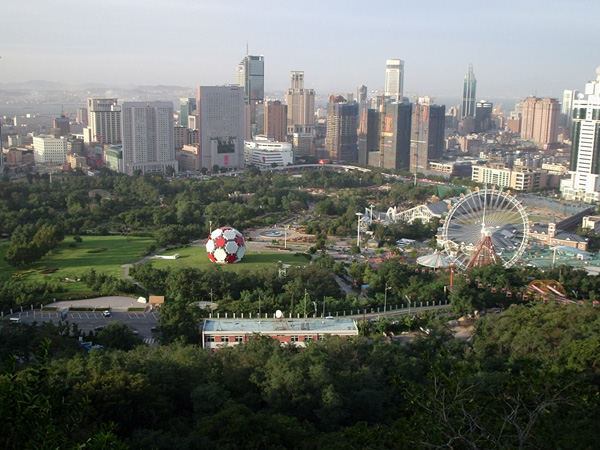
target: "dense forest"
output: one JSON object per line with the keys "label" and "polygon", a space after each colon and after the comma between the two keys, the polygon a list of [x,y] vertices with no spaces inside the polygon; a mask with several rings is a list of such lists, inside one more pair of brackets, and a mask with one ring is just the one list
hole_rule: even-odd
{"label": "dense forest", "polygon": [[[537,304],[511,307],[499,315],[491,315],[477,321],[472,342],[458,341],[441,321],[430,323],[430,333],[417,336],[410,344],[402,345],[377,338],[331,339],[311,343],[304,349],[280,345],[274,340],[257,336],[247,344],[214,352],[178,342],[152,349],[131,341],[129,349],[118,349],[117,339],[102,350],[85,351],[79,348],[71,326],[0,324],[4,372],[0,377],[1,448],[62,448],[201,449],[206,448],[239,449],[291,448],[306,449],[409,449],[420,448],[479,449],[597,448],[599,401],[599,310],[589,307]],[[19,357],[5,358],[11,352]]]}

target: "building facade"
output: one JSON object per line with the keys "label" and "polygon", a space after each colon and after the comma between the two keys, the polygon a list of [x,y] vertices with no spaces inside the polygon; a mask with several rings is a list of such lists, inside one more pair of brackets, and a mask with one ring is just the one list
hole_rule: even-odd
{"label": "building facade", "polygon": [[441,105],[435,105],[428,97],[419,99],[419,103],[414,105],[412,113],[410,168],[411,172],[416,173],[420,172],[424,173],[427,170],[429,161],[442,158],[445,145],[444,137],[445,119],[445,106]]}
{"label": "building facade", "polygon": [[184,127],[194,129],[193,127],[190,127],[189,118],[190,116],[194,117],[197,113],[197,102],[195,98],[180,98],[179,124]]}
{"label": "building facade", "polygon": [[358,329],[354,320],[350,319],[317,319],[313,318],[299,319],[243,319],[206,319],[203,324],[202,331],[202,348],[216,349],[224,347],[231,347],[246,342],[253,336],[257,334],[275,339],[282,344],[292,345],[303,347],[309,342],[322,340],[326,336],[333,336],[346,337],[358,335]]}
{"label": "building facade", "polygon": [[539,98],[531,96],[522,102],[521,137],[524,140],[529,140],[538,146],[543,146],[552,143],[558,142],[558,128],[560,117],[560,104],[556,99],[546,98]]}
{"label": "building facade", "polygon": [[287,134],[292,135],[296,133],[304,134],[313,132],[315,123],[314,116],[315,90],[311,89],[304,89],[304,71],[291,71],[291,86],[286,93],[287,115]]}
{"label": "building facade", "polygon": [[463,93],[462,110],[461,115],[463,119],[468,116],[473,117],[475,114],[476,90],[476,86],[477,82],[475,76],[473,72],[473,67],[470,63],[468,71],[464,78]]}
{"label": "building facade", "polygon": [[246,95],[250,111],[250,124],[255,127],[257,123],[257,104],[262,104],[264,97],[264,56],[260,56],[246,55],[237,67],[237,84],[243,87]]}
{"label": "building facade", "polygon": [[243,144],[246,133],[246,98],[243,87],[237,86],[200,86],[198,90],[198,107],[199,141],[201,160],[201,167],[210,170],[215,166],[228,169],[240,169],[244,167],[243,154]]}
{"label": "building facade", "polygon": [[375,165],[388,169],[408,169],[410,164],[411,136],[412,104],[407,102],[400,103],[396,102],[384,103],[381,119],[379,157],[378,165],[376,163],[376,154],[369,154],[369,165]]}
{"label": "building facade", "polygon": [[178,166],[175,156],[174,135],[173,102],[124,102],[122,108],[122,138],[124,169],[126,174],[132,174],[139,169],[143,173],[166,173],[167,167],[171,167],[177,172]]}
{"label": "building facade", "polygon": [[34,160],[35,164],[62,164],[66,162],[67,148],[67,140],[63,137],[56,137],[48,135],[33,136]]}
{"label": "building facade", "polygon": [[328,106],[327,125],[325,144],[325,148],[332,160],[343,162],[358,162],[358,137],[357,133],[358,125],[358,103],[348,103],[343,97],[331,95]]}
{"label": "building facade", "polygon": [[121,109],[116,98],[98,99],[100,98],[87,98],[88,126],[84,131],[84,140],[86,143],[95,142],[101,144],[109,144],[120,143],[122,138],[121,121]]}
{"label": "building facade", "polygon": [[287,113],[288,107],[284,104],[277,100],[278,101],[267,101],[264,105],[264,134],[268,137],[280,142],[286,141],[287,127]]}
{"label": "building facade", "polygon": [[397,102],[402,101],[403,95],[404,69],[404,61],[399,59],[388,59],[386,62],[385,94],[389,101],[395,101]]}
{"label": "building facade", "polygon": [[574,100],[572,116],[572,144],[570,166],[570,179],[562,181],[561,188],[562,194],[565,199],[582,201],[590,203],[600,201],[600,67],[596,69],[597,79],[586,84],[585,92],[587,98]]}
{"label": "building facade", "polygon": [[269,168],[275,166],[285,166],[294,163],[294,155],[291,143],[283,142],[278,142],[267,139],[256,139],[253,141],[245,141],[244,146],[244,159],[246,165],[253,165],[260,168]]}

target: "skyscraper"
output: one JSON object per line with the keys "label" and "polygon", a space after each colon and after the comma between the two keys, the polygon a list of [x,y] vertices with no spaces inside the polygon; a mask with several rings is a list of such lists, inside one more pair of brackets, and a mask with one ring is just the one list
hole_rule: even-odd
{"label": "skyscraper", "polygon": [[572,143],[570,169],[571,179],[561,181],[561,191],[565,199],[589,202],[600,202],[600,66],[596,70],[597,79],[586,84],[585,93],[588,99],[578,98],[573,101],[572,126]]}
{"label": "skyscraper", "polygon": [[60,130],[59,132],[60,136],[68,136],[70,133],[70,119],[64,115],[59,116],[61,117],[55,118],[53,120],[53,128]]}
{"label": "skyscraper", "polygon": [[338,161],[354,162],[358,162],[358,138],[357,134],[358,122],[358,104],[354,102],[349,104],[343,97],[331,95],[328,106],[327,127],[325,143],[326,151],[328,151],[331,159]]}
{"label": "skyscraper", "polygon": [[[388,169],[404,169],[409,168],[411,144],[411,124],[412,104],[407,102],[388,102],[383,105],[383,111],[381,114],[381,142],[380,149],[379,166]],[[374,166],[377,161],[373,161],[370,157],[369,164]]]}
{"label": "skyscraper", "polygon": [[462,114],[462,118],[469,116],[472,117],[475,115],[476,87],[476,80],[475,76],[473,72],[473,67],[470,63],[467,74],[465,75],[463,91]]}
{"label": "skyscraper", "polygon": [[493,129],[492,115],[493,109],[493,103],[484,100],[476,102],[474,125],[476,133],[485,132]]}
{"label": "skyscraper", "polygon": [[243,87],[248,100],[247,100],[250,107],[250,121],[251,125],[257,124],[256,117],[256,105],[264,100],[264,56],[258,56],[246,55],[237,67],[237,84]]}
{"label": "skyscraper", "polygon": [[386,64],[385,96],[388,97],[392,101],[401,101],[403,96],[404,65],[404,61],[397,59],[387,59]]}
{"label": "skyscraper", "polygon": [[279,100],[274,101],[267,101],[264,106],[265,110],[264,115],[264,133],[267,137],[272,138],[276,141],[281,142],[285,141],[287,124],[287,105],[282,104]]}
{"label": "skyscraper", "polygon": [[573,103],[575,99],[577,99],[579,92],[578,90],[564,90],[563,95],[561,106],[561,124],[562,126],[570,129],[571,123],[573,107]]}
{"label": "skyscraper", "polygon": [[121,109],[116,98],[101,99],[95,98],[87,98],[88,126],[84,131],[84,138],[85,142],[96,142],[102,144],[111,144],[121,142]]}
{"label": "skyscraper", "polygon": [[380,131],[381,113],[375,109],[363,108],[359,114],[360,118],[358,133],[358,163],[364,165],[374,165],[378,167],[380,166],[378,156],[376,161],[370,162],[369,157],[376,152],[379,156],[380,144]]}
{"label": "skyscraper", "polygon": [[246,125],[245,107],[246,99],[243,86],[200,86],[198,90],[198,108],[199,140],[201,159],[201,167],[211,170],[215,165],[226,169],[236,169],[244,167],[244,144]]}
{"label": "skyscraper", "polygon": [[180,98],[180,107],[179,122],[182,127],[190,128],[189,123],[189,117],[196,115],[197,111],[197,102],[195,98]]}
{"label": "skyscraper", "polygon": [[412,113],[411,140],[411,157],[410,168],[413,173],[427,171],[429,161],[441,158],[443,153],[444,145],[445,106],[441,105],[435,105],[431,99],[425,97],[419,99],[419,103],[414,105]]}
{"label": "skyscraper", "polygon": [[124,167],[125,173],[132,174],[136,170],[141,170],[143,174],[153,172],[166,173],[167,167],[171,167],[177,172],[178,164],[175,157],[174,136],[173,102],[155,102],[124,102],[122,108],[122,138]]}
{"label": "skyscraper", "polygon": [[288,107],[287,114],[287,133],[291,135],[295,133],[302,133],[300,134],[312,133],[314,128],[314,111],[315,91],[312,89],[304,89],[304,71],[291,71],[291,86],[286,93],[286,103]]}
{"label": "skyscraper", "polygon": [[538,98],[534,96],[529,96],[523,103],[521,127],[521,138],[524,140],[530,140],[535,144],[539,146],[557,142],[558,138],[558,127],[560,115],[560,105],[556,99],[546,98]]}

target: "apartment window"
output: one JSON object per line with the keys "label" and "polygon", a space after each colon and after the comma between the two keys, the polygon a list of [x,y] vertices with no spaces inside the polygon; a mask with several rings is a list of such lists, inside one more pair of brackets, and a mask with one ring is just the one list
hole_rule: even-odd
{"label": "apartment window", "polygon": [[235,341],[236,343],[240,343],[243,342],[243,336],[235,336]]}
{"label": "apartment window", "polygon": [[304,339],[306,341],[312,341],[313,339],[313,337],[311,336],[305,336]]}
{"label": "apartment window", "polygon": [[222,342],[227,342],[227,344],[230,340],[229,336],[223,336],[222,338]]}
{"label": "apartment window", "polygon": [[214,336],[210,335],[208,336],[206,336],[206,342],[214,342],[215,340]]}
{"label": "apartment window", "polygon": [[298,342],[299,338],[300,337],[296,336],[292,335],[291,338],[291,342]]}

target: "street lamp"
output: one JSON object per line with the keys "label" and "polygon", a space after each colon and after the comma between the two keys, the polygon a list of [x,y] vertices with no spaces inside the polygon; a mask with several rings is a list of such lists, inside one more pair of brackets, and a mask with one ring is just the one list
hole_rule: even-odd
{"label": "street lamp", "polygon": [[387,291],[393,287],[390,286],[388,287],[387,281],[385,285],[384,300],[384,314],[386,313],[387,309]]}
{"label": "street lamp", "polygon": [[358,220],[357,221],[357,246],[360,250],[360,224],[361,218],[363,215],[363,213],[357,212],[356,215]]}

